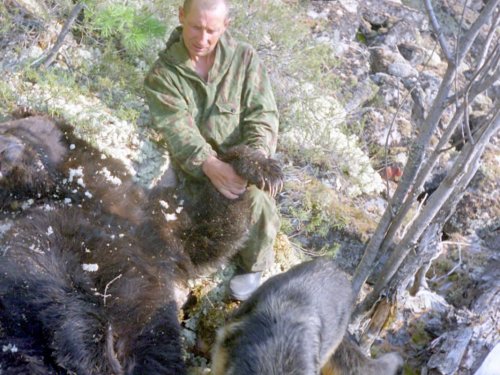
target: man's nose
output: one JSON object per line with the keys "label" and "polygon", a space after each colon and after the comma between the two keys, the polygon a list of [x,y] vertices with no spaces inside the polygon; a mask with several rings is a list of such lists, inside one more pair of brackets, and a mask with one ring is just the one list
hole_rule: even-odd
{"label": "man's nose", "polygon": [[209,34],[204,30],[202,30],[200,36],[200,42],[204,45],[208,44],[209,42]]}

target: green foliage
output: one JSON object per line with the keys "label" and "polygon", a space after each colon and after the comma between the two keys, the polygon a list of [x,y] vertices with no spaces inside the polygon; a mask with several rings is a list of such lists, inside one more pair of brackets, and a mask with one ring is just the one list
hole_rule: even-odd
{"label": "green foliage", "polygon": [[425,328],[425,323],[419,321],[412,327],[411,340],[413,344],[417,348],[423,348],[428,345],[428,344],[431,340],[431,337],[427,332]]}
{"label": "green foliage", "polygon": [[6,114],[11,112],[15,109],[16,105],[15,98],[15,93],[13,89],[9,85],[2,81],[0,81],[0,120],[2,114]]}
{"label": "green foliage", "polygon": [[152,39],[163,38],[166,31],[166,27],[150,13],[146,11],[140,11],[124,4],[109,4],[101,8],[96,8],[91,12],[90,21],[91,27],[101,35],[105,39],[115,38],[120,41],[124,48],[132,53],[138,53],[147,47]]}
{"label": "green foliage", "polygon": [[107,45],[99,59],[91,66],[89,66],[87,71],[82,73],[81,81],[81,85],[86,87],[89,91],[97,95],[103,103],[114,110],[113,113],[120,119],[131,122],[135,122],[139,116],[144,104],[137,100],[142,95],[144,75],[129,59],[125,58],[111,45]]}
{"label": "green foliage", "polygon": [[338,243],[334,243],[332,244],[327,244],[317,251],[317,254],[321,256],[335,257],[342,246]]}
{"label": "green foliage", "polygon": [[60,95],[65,94],[69,94],[74,97],[79,94],[87,93],[87,90],[77,80],[77,76],[70,71],[60,69],[38,70],[27,67],[22,72],[24,79],[29,82],[38,84],[41,88],[46,88],[52,92],[56,92]]}
{"label": "green foliage", "polygon": [[315,45],[304,47],[297,51],[297,55],[290,65],[289,69],[291,73],[296,75],[300,73],[303,81],[314,83],[317,88],[324,88],[330,92],[334,92],[340,86],[340,81],[336,75],[332,73],[332,69],[339,65],[339,60],[335,57],[332,45],[320,43]]}
{"label": "green foliage", "polygon": [[406,364],[403,367],[403,375],[419,375],[421,372],[417,369],[412,368],[410,365]]}
{"label": "green foliage", "polygon": [[0,35],[7,35],[8,33],[12,28],[12,23],[7,21],[10,17],[4,2],[0,3]]}
{"label": "green foliage", "polygon": [[278,1],[271,1],[265,7],[260,0],[243,0],[233,2],[233,11],[231,14],[231,29],[236,38],[246,41],[257,48],[268,48],[272,50],[278,50],[285,54],[283,57],[296,51],[305,37],[309,35],[309,30],[302,16],[305,6],[299,3],[285,5]]}
{"label": "green foliage", "polygon": [[345,201],[331,188],[312,176],[313,172],[309,170],[308,174],[292,170],[291,175],[297,174],[292,180],[286,183],[285,189],[287,193],[280,203],[281,219],[281,231],[291,238],[295,238],[302,243],[306,242],[306,247],[314,246],[314,252],[333,255],[338,251],[339,245],[332,243],[332,235],[336,233],[345,234],[353,234],[363,241],[369,239],[376,227],[376,221],[364,211],[358,208],[349,201]]}
{"label": "green foliage", "polygon": [[315,236],[321,238],[326,238],[331,230],[342,230],[347,225],[347,220],[340,211],[336,209],[335,198],[333,192],[326,187],[319,183],[312,183],[305,186],[294,186],[291,184],[287,184],[287,190],[297,190],[299,193],[299,200],[290,205],[285,211],[284,216],[284,222],[281,229],[288,235],[299,234],[309,236]]}
{"label": "green foliage", "polygon": [[367,40],[366,36],[361,32],[359,30],[356,34],[356,40],[361,43],[366,44],[367,44]]}

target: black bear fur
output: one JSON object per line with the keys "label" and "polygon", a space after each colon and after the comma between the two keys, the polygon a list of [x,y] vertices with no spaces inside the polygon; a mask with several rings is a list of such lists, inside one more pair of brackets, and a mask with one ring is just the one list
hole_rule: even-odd
{"label": "black bear fur", "polygon": [[[248,201],[245,195],[235,200],[227,200],[207,182],[207,193],[201,202],[186,202],[181,192],[172,188],[147,191],[136,184],[122,163],[101,153],[90,145],[74,136],[71,127],[45,117],[33,117],[0,124],[0,208],[7,213],[18,211],[24,201],[30,200],[33,206],[14,219],[12,227],[0,240],[0,343],[10,348],[9,344],[16,345],[18,351],[6,350],[0,353],[1,374],[63,374],[67,372],[81,374],[185,374],[180,341],[176,290],[185,286],[186,280],[211,267],[216,267],[234,255],[246,237],[249,217]],[[225,157],[244,178],[266,190],[275,191],[282,184],[283,176],[277,163],[244,146],[233,150]],[[84,269],[84,265],[96,265],[94,273]],[[71,171],[82,170],[82,174],[70,179]]]}

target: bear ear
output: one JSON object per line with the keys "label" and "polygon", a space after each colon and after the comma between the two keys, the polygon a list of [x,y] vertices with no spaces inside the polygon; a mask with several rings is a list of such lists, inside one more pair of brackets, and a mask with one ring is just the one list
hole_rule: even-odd
{"label": "bear ear", "polygon": [[236,322],[227,325],[218,331],[216,340],[212,354],[212,375],[225,375],[229,373],[229,361],[231,349],[235,346],[235,342],[241,333],[242,322]]}
{"label": "bear ear", "polygon": [[7,137],[0,136],[0,179],[6,178],[12,171],[13,168],[15,168],[17,163],[21,163],[25,147],[24,145],[16,140],[13,140]]}
{"label": "bear ear", "polygon": [[9,162],[13,162],[20,159],[25,147],[23,144],[17,141],[10,139],[6,137],[0,136],[0,160],[4,160]]}

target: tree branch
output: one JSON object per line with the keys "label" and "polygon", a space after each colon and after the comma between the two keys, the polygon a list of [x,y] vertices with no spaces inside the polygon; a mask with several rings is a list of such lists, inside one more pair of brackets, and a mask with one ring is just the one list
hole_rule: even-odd
{"label": "tree branch", "polygon": [[427,204],[408,232],[402,240],[397,249],[391,254],[389,259],[380,273],[380,277],[377,281],[372,292],[357,307],[354,314],[354,318],[364,312],[372,306],[388,283],[396,273],[403,262],[425,229],[428,223],[432,222],[437,213],[448,200],[451,194],[454,190],[453,186],[467,186],[479,167],[479,161],[481,156],[491,137],[497,133],[500,129],[500,109],[497,109],[495,114],[492,119],[482,130],[475,145],[467,143],[463,148],[448,174],[438,188],[431,196]]}
{"label": "tree branch", "polygon": [[448,64],[454,63],[453,57],[451,53],[450,48],[445,38],[444,34],[437,18],[434,11],[430,0],[424,0],[424,4],[426,9],[432,26],[435,32],[439,42]]}
{"label": "tree branch", "polygon": [[425,153],[445,108],[441,105],[447,98],[456,69],[453,65],[448,65],[437,94],[427,116],[419,127],[419,136],[416,142],[411,147],[410,154],[401,179],[395,192],[388,205],[374,234],[370,240],[366,248],[362,258],[354,274],[352,284],[356,296],[371,272],[373,264],[379,253],[380,247],[383,242],[387,240],[386,234],[389,228],[397,222],[393,218],[398,212],[405,201],[414,200],[416,197],[408,197],[408,193],[413,185],[415,179],[424,159]]}
{"label": "tree branch", "polygon": [[460,64],[476,39],[480,31],[483,26],[488,24],[490,19],[500,3],[500,0],[490,0],[485,6],[479,15],[468,31],[463,35],[460,41],[460,48],[457,54],[457,58],[458,64]]}
{"label": "tree branch", "polygon": [[37,68],[43,65],[46,68],[52,64],[56,57],[58,52],[62,45],[66,36],[70,30],[71,27],[78,15],[85,6],[84,2],[79,2],[81,3],[76,4],[71,12],[69,17],[66,21],[54,45],[51,49],[46,55],[42,55],[39,59],[35,60],[31,65],[32,67]]}
{"label": "tree branch", "polygon": [[[494,21],[491,26],[486,39],[481,56],[477,64],[477,67],[481,67],[484,63],[490,47],[492,41],[494,36],[496,36],[497,32],[497,27],[499,26],[500,22],[500,9],[499,9],[493,19]],[[498,45],[498,39],[497,41],[497,47]]]}
{"label": "tree branch", "polygon": [[485,59],[482,64],[478,66],[470,80],[468,86],[456,94],[455,94],[447,99],[444,104],[446,106],[464,97],[466,92],[471,92],[474,96],[486,90],[494,82],[500,78],[500,68],[499,64],[500,60],[500,46],[498,43],[493,50]]}
{"label": "tree branch", "polygon": [[[474,101],[477,96],[489,87],[496,80],[486,75],[490,67],[495,66],[499,75],[500,69],[497,64],[500,53],[499,45],[488,57],[486,64],[476,71],[464,92],[462,95],[466,95],[468,100],[464,100],[463,104],[456,108],[454,116],[445,130],[437,145],[432,153],[427,159],[416,177],[410,192],[392,221],[379,250],[383,254],[390,248],[392,248],[394,243],[393,239],[419,193],[427,177],[431,171],[443,149],[448,142],[458,125],[462,119],[464,114],[468,115],[468,101]],[[418,114],[423,111],[417,108],[422,107],[421,100],[418,95],[418,91],[413,91],[412,95]],[[470,141],[472,138],[472,134],[466,121],[466,129],[469,129],[468,135]],[[484,73],[482,77],[475,84],[476,77],[482,73]],[[446,106],[451,103],[451,100],[446,100]]]}

